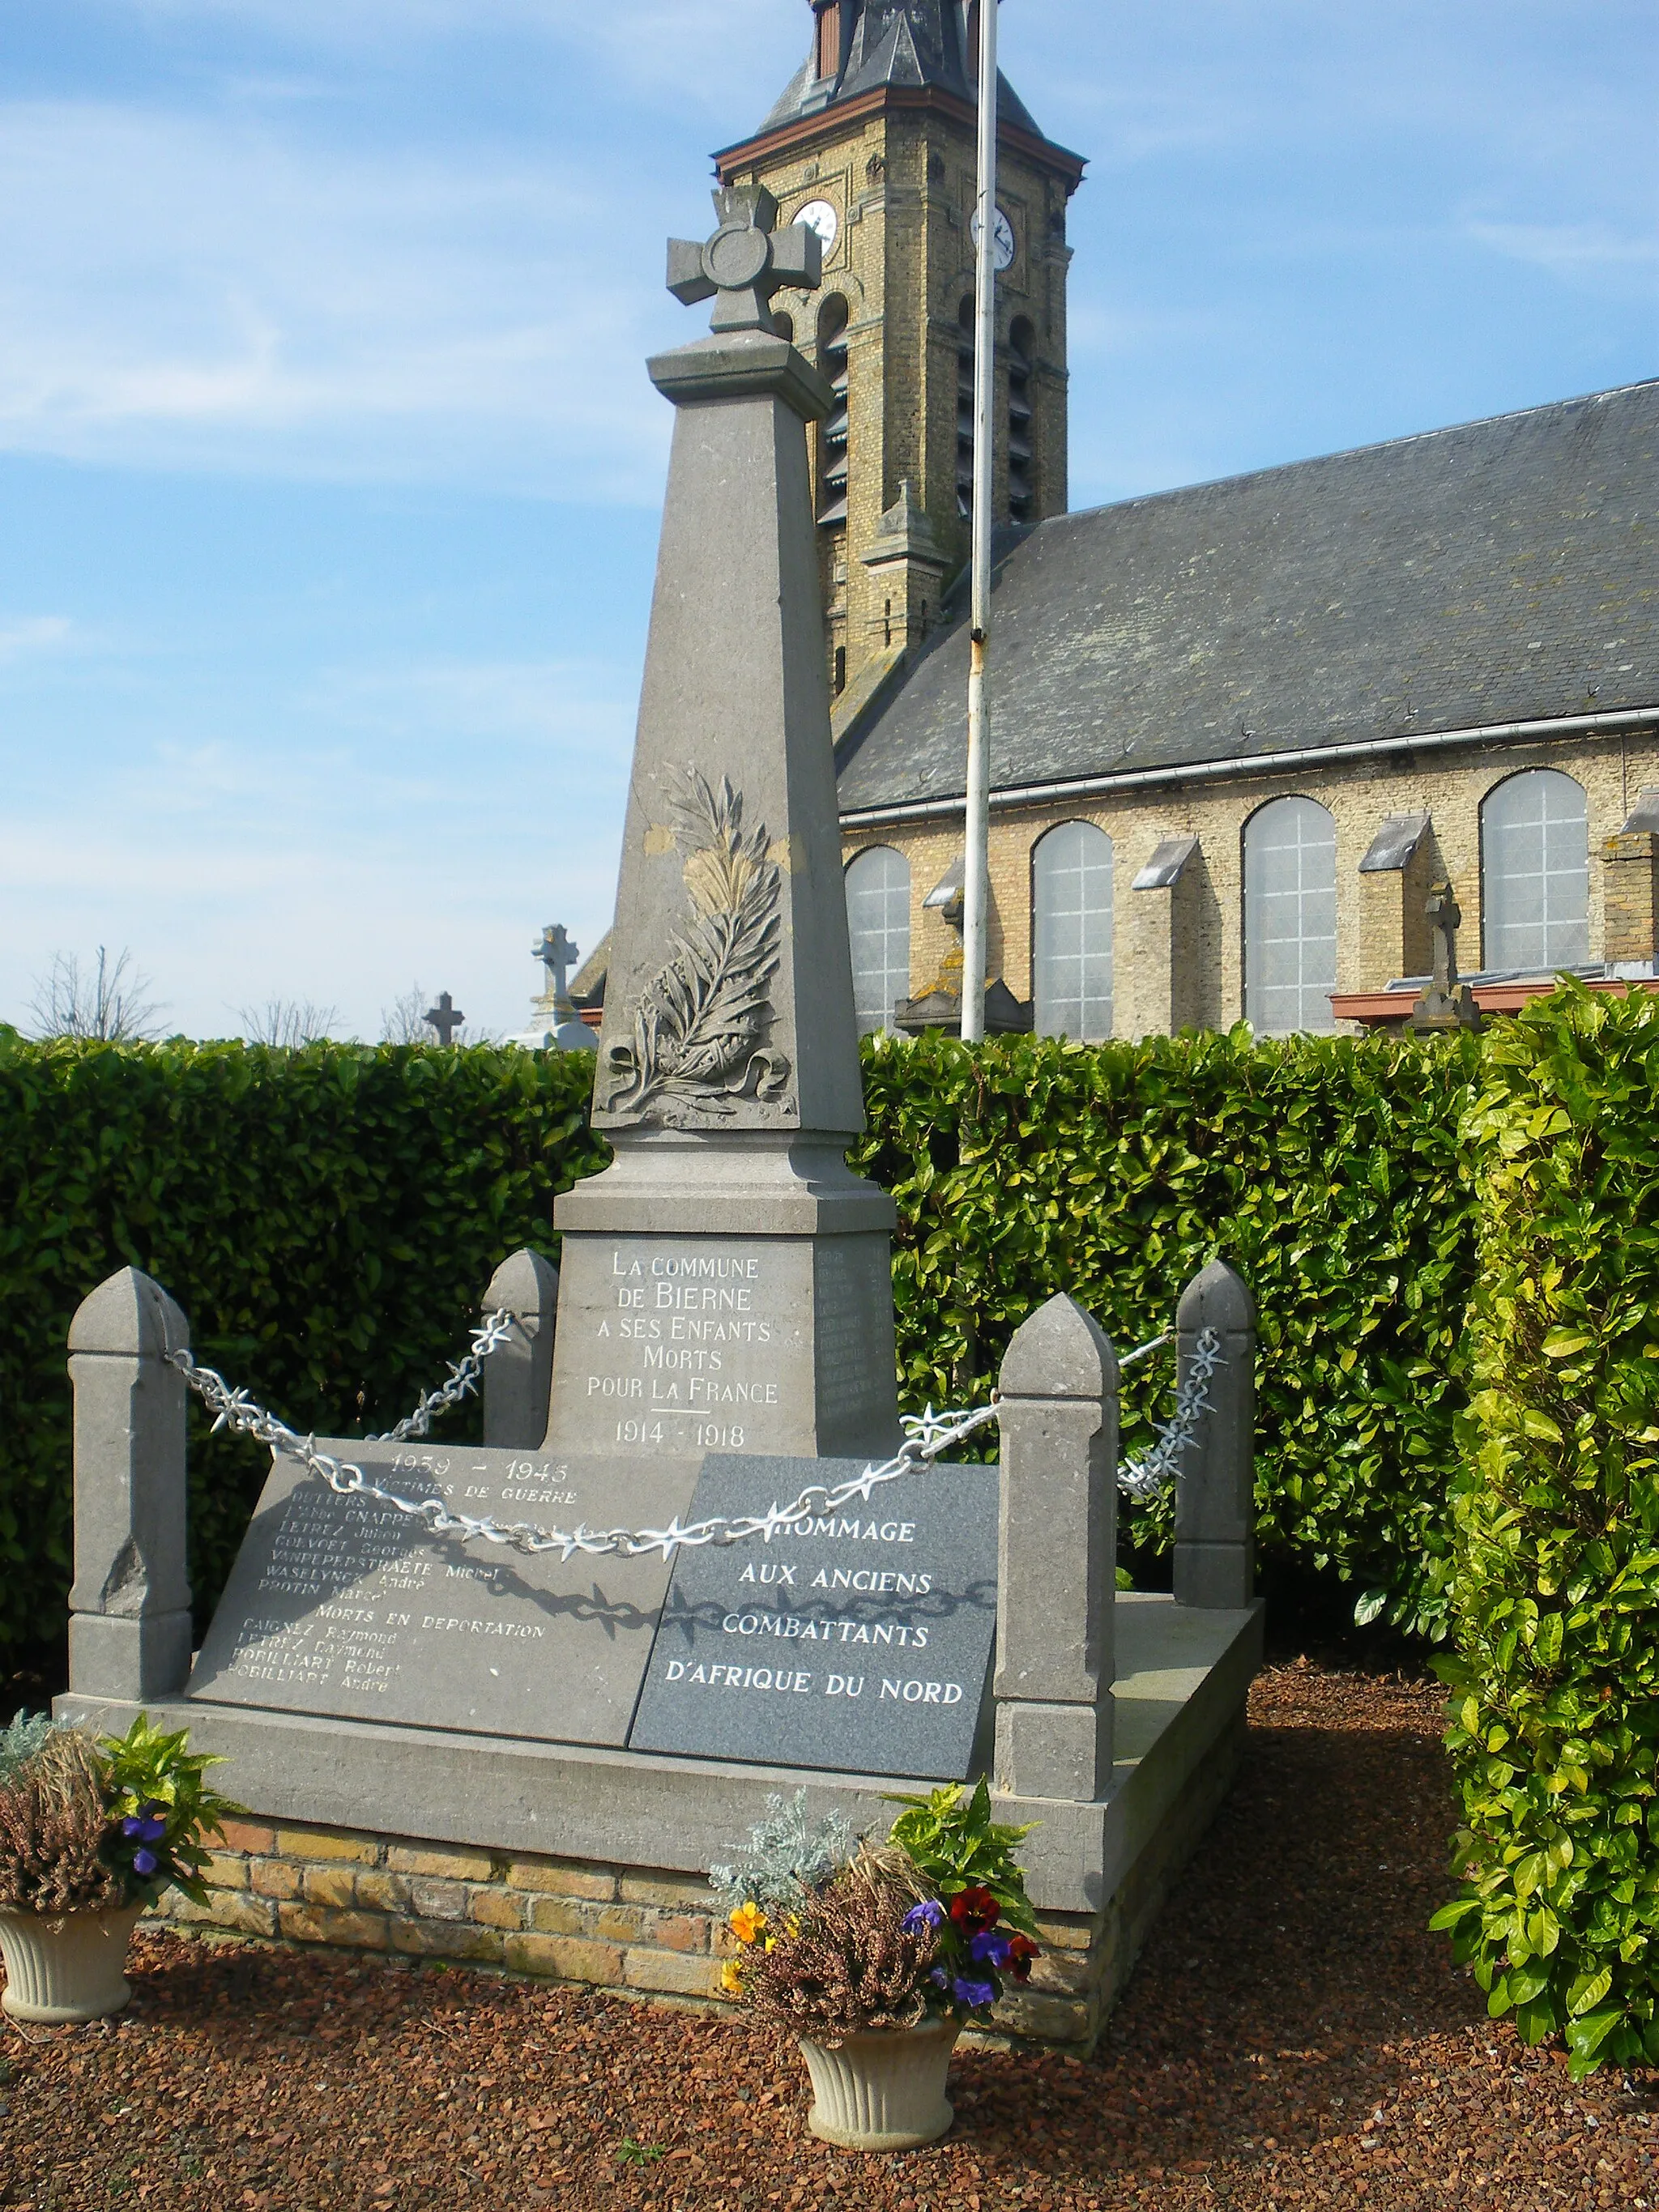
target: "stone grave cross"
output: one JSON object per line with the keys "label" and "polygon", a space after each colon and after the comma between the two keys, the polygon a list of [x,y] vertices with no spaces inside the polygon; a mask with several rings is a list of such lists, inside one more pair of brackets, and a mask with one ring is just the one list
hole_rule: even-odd
{"label": "stone grave cross", "polygon": [[1425,909],[1433,935],[1432,981],[1434,990],[1449,998],[1458,984],[1455,934],[1463,919],[1449,882],[1434,885]]}
{"label": "stone grave cross", "polygon": [[465,1018],[464,1012],[454,1007],[451,994],[446,991],[440,994],[436,1006],[425,1012],[422,1018],[437,1031],[441,1042],[447,1047],[453,1043],[454,1032],[464,1024]]}
{"label": "stone grave cross", "polygon": [[1480,1012],[1472,992],[1459,981],[1456,958],[1455,934],[1463,919],[1449,880],[1433,884],[1425,909],[1432,935],[1432,972],[1429,986],[1413,1005],[1409,1025],[1418,1034],[1480,1026]]}
{"label": "stone grave cross", "polygon": [[562,924],[544,927],[540,942],[532,948],[533,956],[540,960],[547,970],[550,994],[557,1004],[562,1005],[568,1000],[567,971],[579,957],[579,949],[569,939]]}
{"label": "stone grave cross", "polygon": [[763,188],[734,187],[716,189],[712,197],[720,224],[706,243],[671,239],[668,249],[668,289],[684,305],[715,299],[710,329],[718,333],[773,330],[771,296],[778,289],[816,289],[822,279],[822,240],[804,224],[776,234],[777,201]]}

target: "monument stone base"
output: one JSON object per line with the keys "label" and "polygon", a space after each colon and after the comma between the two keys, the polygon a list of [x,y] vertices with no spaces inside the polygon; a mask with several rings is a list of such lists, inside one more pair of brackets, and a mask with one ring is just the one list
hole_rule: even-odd
{"label": "monument stone base", "polygon": [[[149,1703],[151,1719],[229,1759],[248,1817],[234,1824],[211,1867],[205,1908],[171,1893],[155,1918],[236,1936],[409,1960],[434,1958],[632,1994],[718,2003],[714,1987],[728,1941],[704,1870],[743,1842],[762,1791],[793,1792],[798,1778],[775,1768],[563,1747],[177,1701]],[[1228,1791],[1243,1744],[1245,1698],[1261,1658],[1261,1607],[1225,1611],[1188,1607],[1158,1595],[1122,1592],[1116,1600],[1115,1754],[1109,1792],[1097,1803],[999,1796],[998,1819],[1039,1823],[1022,1850],[1045,1948],[1030,1984],[1000,2008],[995,2029],[1011,2039],[1086,2051],[1097,2039],[1167,1893]],[[815,1816],[836,1807],[860,1830],[885,1831],[892,1780],[815,1773],[800,1777]],[[112,1733],[125,1729],[138,1705],[69,1695],[55,1711]],[[395,1806],[400,1833],[384,1826]]]}

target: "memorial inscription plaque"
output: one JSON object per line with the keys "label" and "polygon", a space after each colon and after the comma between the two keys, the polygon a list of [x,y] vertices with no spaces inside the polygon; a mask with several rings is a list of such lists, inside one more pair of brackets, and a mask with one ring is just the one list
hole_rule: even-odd
{"label": "memorial inscription plaque", "polygon": [[[199,1656],[186,1694],[196,1699],[545,1741],[623,1745],[670,1576],[661,1556],[533,1554],[428,1531],[420,1522],[369,1499],[338,1493],[279,1454]],[[320,1449],[362,1467],[370,1481],[412,1498],[441,1496],[452,1509],[507,1524],[661,1527],[689,1504],[696,1463],[665,1457],[651,1466],[519,1453],[489,1448],[331,1442]]]}
{"label": "memorial inscription plaque", "polygon": [[[629,1743],[635,1750],[913,1778],[963,1780],[974,1770],[995,1632],[999,1476],[996,1467],[936,1466],[908,1474],[834,1513],[810,1516],[773,1540],[685,1551],[678,1557]],[[862,1474],[868,1462],[717,1455],[705,1461],[690,1517],[748,1516],[794,1498],[809,1482],[832,1488]]]}
{"label": "memorial inscription plaque", "polygon": [[554,1367],[551,1443],[623,1456],[739,1451],[782,1453],[815,1436],[820,1400],[835,1406],[831,1425],[848,1444],[894,1429],[890,1265],[885,1239],[872,1236],[822,1240],[725,1237],[693,1239],[638,1236],[591,1239],[566,1261]]}

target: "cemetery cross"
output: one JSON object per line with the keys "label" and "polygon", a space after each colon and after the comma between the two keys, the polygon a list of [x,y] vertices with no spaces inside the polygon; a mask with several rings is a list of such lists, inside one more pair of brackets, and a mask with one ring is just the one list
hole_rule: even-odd
{"label": "cemetery cross", "polygon": [[579,957],[579,947],[569,939],[563,925],[551,925],[544,928],[540,942],[532,948],[532,955],[543,963],[547,971],[550,988],[556,1002],[563,1002],[568,997],[567,971]]}
{"label": "cemetery cross", "polygon": [[454,1033],[465,1023],[465,1017],[463,1012],[454,1007],[451,994],[447,991],[440,994],[436,1006],[426,1011],[422,1019],[437,1031],[441,1044],[447,1047],[453,1043]]}

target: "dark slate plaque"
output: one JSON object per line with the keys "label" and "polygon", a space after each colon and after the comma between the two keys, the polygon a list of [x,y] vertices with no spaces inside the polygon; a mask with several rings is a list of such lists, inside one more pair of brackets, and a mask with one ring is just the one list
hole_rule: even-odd
{"label": "dark slate plaque", "polygon": [[[186,1692],[194,1699],[547,1741],[623,1745],[670,1573],[662,1558],[536,1554],[427,1531],[423,1524],[371,1500],[338,1494],[291,1460],[277,1455]],[[362,1467],[370,1481],[412,1498],[437,1495],[471,1516],[546,1527],[661,1527],[687,1505],[696,1477],[696,1461],[629,1462],[517,1453],[495,1449],[328,1442],[321,1449]]]}
{"label": "dark slate plaque", "polygon": [[[772,1540],[685,1551],[678,1556],[629,1743],[631,1749],[897,1777],[964,1780],[974,1766],[995,1634],[999,1475],[996,1467],[935,1466],[907,1474],[831,1516],[817,1516]],[[812,1481],[831,1488],[863,1473],[867,1462],[720,1455],[705,1459],[690,1517],[747,1516],[792,1500]]]}

